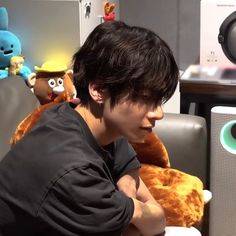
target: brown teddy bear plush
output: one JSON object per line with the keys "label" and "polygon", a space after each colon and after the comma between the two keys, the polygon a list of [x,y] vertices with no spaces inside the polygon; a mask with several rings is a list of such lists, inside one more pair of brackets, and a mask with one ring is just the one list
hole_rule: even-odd
{"label": "brown teddy bear plush", "polygon": [[[154,197],[163,207],[165,211],[168,226],[180,226],[189,227],[197,224],[202,220],[204,206],[203,193],[203,184],[198,178],[187,174],[178,170],[170,168],[170,164],[167,150],[161,141],[154,133],[150,133],[143,143],[131,143],[133,146],[142,165],[140,172],[141,177]],[[72,82],[71,73],[66,73],[62,76],[64,83],[64,91],[59,95],[55,97],[53,101],[49,100],[49,103],[45,103],[44,92],[38,92],[39,95],[38,100],[43,101],[40,106],[37,108],[19,124],[11,140],[11,144],[13,145],[22,138],[25,134],[31,130],[41,116],[44,111],[49,108],[60,102],[73,100],[74,92],[74,87]],[[45,83],[46,79],[42,79],[43,83]]]}

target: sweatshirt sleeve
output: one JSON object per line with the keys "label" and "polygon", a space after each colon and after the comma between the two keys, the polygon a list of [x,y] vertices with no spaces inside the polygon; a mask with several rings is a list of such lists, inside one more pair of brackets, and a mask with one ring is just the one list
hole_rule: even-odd
{"label": "sweatshirt sleeve", "polygon": [[42,202],[38,215],[43,221],[47,222],[54,228],[65,235],[99,235],[103,236],[110,235],[121,235],[122,229],[127,225],[128,225],[133,215],[134,207],[133,201],[115,188],[114,184],[105,176],[102,176],[106,173],[99,173],[100,169],[96,169],[96,166],[87,166],[87,167],[71,170],[53,184],[50,188],[45,198]]}

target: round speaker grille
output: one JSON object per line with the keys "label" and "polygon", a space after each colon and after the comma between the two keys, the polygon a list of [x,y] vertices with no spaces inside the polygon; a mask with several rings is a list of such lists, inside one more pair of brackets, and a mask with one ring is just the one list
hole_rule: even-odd
{"label": "round speaker grille", "polygon": [[233,120],[226,123],[221,130],[220,135],[220,141],[225,150],[233,154],[236,154],[236,120]]}
{"label": "round speaker grille", "polygon": [[235,64],[236,64],[236,21],[236,11],[232,13],[223,21],[223,22],[220,27],[218,38],[218,40],[221,45],[223,51],[225,55],[229,60]]}

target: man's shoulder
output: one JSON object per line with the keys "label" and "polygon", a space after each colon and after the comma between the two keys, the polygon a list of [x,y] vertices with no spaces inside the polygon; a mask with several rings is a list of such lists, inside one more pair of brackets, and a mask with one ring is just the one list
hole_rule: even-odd
{"label": "man's shoulder", "polygon": [[61,119],[68,120],[80,120],[78,119],[78,115],[77,113],[74,109],[73,105],[71,103],[67,102],[62,102],[64,103],[56,104],[43,112],[41,119],[38,121],[40,122],[53,120],[57,120],[60,116]]}

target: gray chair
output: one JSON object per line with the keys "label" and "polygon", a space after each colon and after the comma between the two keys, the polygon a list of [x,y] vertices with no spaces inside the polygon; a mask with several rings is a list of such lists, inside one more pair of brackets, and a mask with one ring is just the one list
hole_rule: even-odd
{"label": "gray chair", "polygon": [[38,105],[38,101],[36,97],[26,85],[22,77],[18,76],[11,76],[0,81],[0,106],[1,112],[0,121],[0,161],[10,148],[10,139],[14,132],[18,124]]}
{"label": "gray chair", "polygon": [[169,156],[171,167],[185,172],[196,176],[200,178],[207,188],[207,132],[206,123],[205,119],[199,116],[186,114],[178,114],[166,113],[163,119],[156,122],[156,126],[153,131],[156,132],[166,146]]}
{"label": "gray chair", "polygon": [[[204,186],[207,190],[209,184],[208,171],[208,162],[207,139],[207,131],[206,122],[204,118],[199,116],[186,114],[178,114],[166,113],[163,119],[156,122],[156,126],[153,131],[156,132],[165,145],[167,149],[169,156],[171,167],[182,171],[198,177],[202,180]],[[201,224],[197,228],[201,231],[202,235],[207,236],[209,231],[208,224],[209,220],[208,216],[209,212],[209,205],[207,204],[204,210],[204,216]],[[178,228],[177,231],[173,230],[173,234],[168,232],[166,236],[179,235],[200,235],[200,233],[196,231],[191,234],[184,229],[178,233]],[[208,192],[207,194],[210,194],[210,198],[212,194]],[[195,230],[193,227],[193,231]]]}

